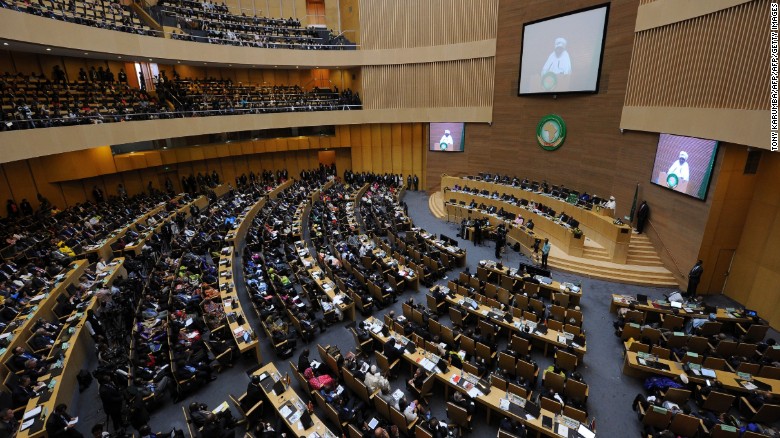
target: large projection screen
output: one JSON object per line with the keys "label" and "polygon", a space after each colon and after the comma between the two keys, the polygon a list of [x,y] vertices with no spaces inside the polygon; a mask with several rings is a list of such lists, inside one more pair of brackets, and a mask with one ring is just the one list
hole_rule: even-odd
{"label": "large projection screen", "polygon": [[609,9],[609,3],[524,24],[518,95],[577,93],[594,93],[598,91],[600,71]]}
{"label": "large projection screen", "polygon": [[702,200],[706,198],[717,153],[718,141],[668,134],[660,134],[654,165],[651,178],[651,182],[665,188]]}

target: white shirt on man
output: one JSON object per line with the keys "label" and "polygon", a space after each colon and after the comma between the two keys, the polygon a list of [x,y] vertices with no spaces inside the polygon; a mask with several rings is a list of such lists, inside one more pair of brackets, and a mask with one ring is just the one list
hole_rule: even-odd
{"label": "white shirt on man", "polygon": [[680,181],[689,181],[689,166],[687,161],[681,164],[680,164],[679,160],[675,160],[668,170],[667,175],[674,174],[677,176]]}

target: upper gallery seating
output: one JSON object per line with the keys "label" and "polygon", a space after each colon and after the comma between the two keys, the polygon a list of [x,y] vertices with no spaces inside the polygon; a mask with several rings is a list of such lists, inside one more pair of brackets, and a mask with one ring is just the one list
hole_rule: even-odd
{"label": "upper gallery seating", "polygon": [[[336,35],[328,29],[302,27],[299,19],[272,18],[231,14],[224,3],[220,5],[212,2],[198,2],[187,0],[163,0],[148,10],[161,25],[175,27],[181,31],[171,33],[171,38],[191,41],[252,47],[315,50],[335,50],[356,49],[355,44],[346,39],[342,34]],[[0,7],[54,19],[106,29],[151,36],[165,37],[164,33],[153,29],[141,20],[132,8],[115,0],[38,0],[32,1],[0,0]]]}
{"label": "upper gallery seating", "polygon": [[141,21],[135,12],[128,5],[122,5],[118,0],[38,0],[34,1],[0,0],[0,7],[11,9],[44,17],[100,28],[144,35],[155,35],[155,31]]}
{"label": "upper gallery seating", "polygon": [[144,91],[130,87],[126,83],[76,81],[72,82],[52,81],[41,75],[20,75],[12,76],[6,73],[0,79],[0,131],[114,122],[134,120],[145,120],[169,117],[164,106]]}
{"label": "upper gallery seating", "polygon": [[301,27],[300,20],[292,18],[283,19],[231,14],[225,4],[218,5],[212,2],[200,2],[188,0],[163,0],[153,7],[152,11],[160,23],[167,26],[177,27],[183,32],[174,34],[172,38],[217,44],[267,48],[279,48],[311,50],[316,49],[342,49],[355,48],[353,44],[340,35],[334,35],[329,30]]}
{"label": "upper gallery seating", "polygon": [[205,79],[185,79],[168,81],[156,88],[162,99],[171,101],[177,112],[182,112],[186,115],[217,115],[239,113],[253,113],[360,109],[360,94],[354,94],[348,89],[343,91],[315,88],[311,91],[306,91],[297,85],[276,86],[235,83],[229,80]]}

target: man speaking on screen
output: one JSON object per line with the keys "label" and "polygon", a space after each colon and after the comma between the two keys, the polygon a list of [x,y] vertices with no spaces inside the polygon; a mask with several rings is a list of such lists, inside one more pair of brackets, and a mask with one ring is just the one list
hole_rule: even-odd
{"label": "man speaking on screen", "polygon": [[572,70],[570,57],[567,48],[567,40],[561,37],[555,38],[554,47],[554,51],[549,56],[542,70],[541,75],[544,80],[546,74],[551,73],[557,76],[560,75],[570,75]]}
{"label": "man speaking on screen", "polygon": [[680,151],[678,160],[674,161],[668,170],[667,175],[676,175],[679,184],[689,180],[689,166],[687,162],[688,157],[688,153],[684,151]]}
{"label": "man speaking on screen", "polygon": [[450,130],[445,130],[444,133],[439,142],[439,146],[441,150],[446,151],[444,150],[452,151],[454,150],[453,145],[454,144],[453,139],[451,135]]}

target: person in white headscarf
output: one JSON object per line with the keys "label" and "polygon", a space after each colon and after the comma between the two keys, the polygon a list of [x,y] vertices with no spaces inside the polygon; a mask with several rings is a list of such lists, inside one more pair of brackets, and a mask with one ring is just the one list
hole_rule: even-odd
{"label": "person in white headscarf", "polygon": [[450,130],[445,130],[443,135],[440,140],[439,145],[439,146],[441,150],[452,150],[454,142],[450,132]]}
{"label": "person in white headscarf", "polygon": [[684,151],[681,151],[678,160],[674,161],[668,170],[667,175],[675,174],[677,177],[680,183],[689,180],[689,166],[687,161],[688,159],[688,153]]}
{"label": "person in white headscarf", "polygon": [[365,384],[370,393],[374,393],[378,390],[383,389],[388,392],[390,389],[389,381],[384,377],[380,373],[377,368],[376,365],[372,365],[370,369],[366,374],[364,381]]}
{"label": "person in white headscarf", "polygon": [[567,75],[571,74],[571,62],[570,57],[566,49],[567,45],[566,39],[559,37],[555,39],[554,50],[549,56],[542,70],[541,75],[543,76],[549,72],[551,72],[557,75]]}
{"label": "person in white headscarf", "polygon": [[604,208],[614,210],[616,207],[616,203],[615,198],[614,196],[610,196],[609,200],[604,203]]}

